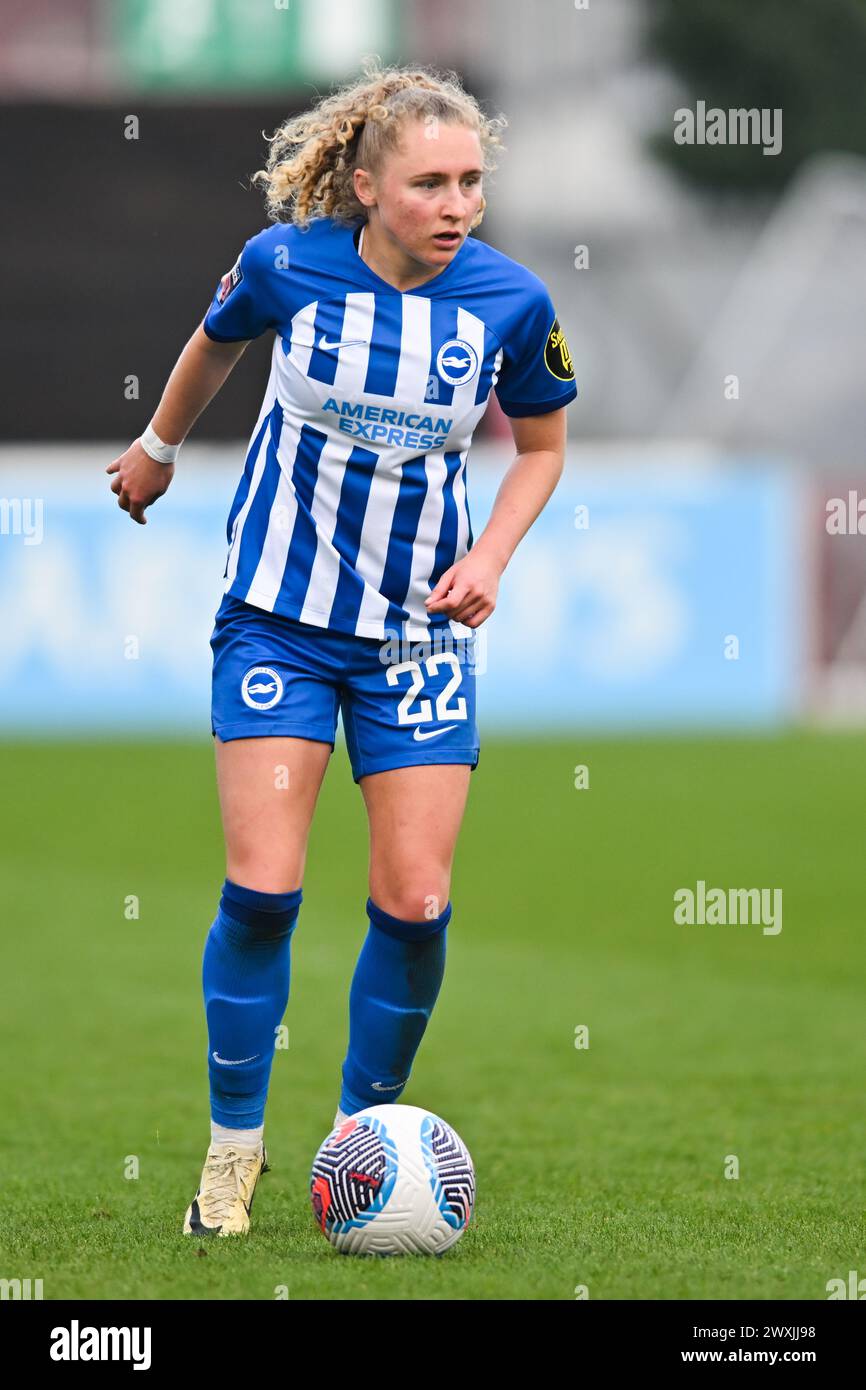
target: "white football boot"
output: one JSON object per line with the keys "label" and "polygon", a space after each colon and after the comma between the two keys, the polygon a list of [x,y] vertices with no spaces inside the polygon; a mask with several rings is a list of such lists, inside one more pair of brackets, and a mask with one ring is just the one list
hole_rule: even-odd
{"label": "white football boot", "polygon": [[268,1169],[266,1150],[263,1142],[257,1152],[242,1151],[228,1141],[210,1144],[197,1193],[186,1214],[182,1233],[201,1236],[247,1234],[250,1227],[250,1213],[259,1176]]}

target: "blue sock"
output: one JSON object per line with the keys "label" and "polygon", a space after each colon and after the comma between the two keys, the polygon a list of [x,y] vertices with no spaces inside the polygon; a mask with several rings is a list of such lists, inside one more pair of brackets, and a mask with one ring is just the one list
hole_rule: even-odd
{"label": "blue sock", "polygon": [[277,1032],[288,1001],[290,982],[290,946],[302,897],[302,889],[284,893],[265,893],[243,887],[225,879],[217,915],[205,943],[202,976],[208,1031],[208,1062],[212,1119],[223,1126],[241,1129],[262,1125]]}
{"label": "blue sock", "polygon": [[367,908],[370,926],[354,972],[349,999],[349,1046],[342,1070],[342,1086],[339,1108],[348,1115],[371,1105],[395,1102],[403,1091],[440,988],[445,968],[446,930],[452,911],[450,901],[438,918],[422,921],[407,921],[388,914],[368,899]]}

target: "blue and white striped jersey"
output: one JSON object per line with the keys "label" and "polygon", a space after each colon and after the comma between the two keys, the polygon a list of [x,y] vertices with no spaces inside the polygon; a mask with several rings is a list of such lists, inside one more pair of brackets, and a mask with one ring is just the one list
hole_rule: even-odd
{"label": "blue and white striped jersey", "polygon": [[454,636],[467,637],[472,629],[426,610],[423,602],[444,571],[467,553],[473,542],[467,497],[466,468],[470,442],[494,388],[505,413],[516,417],[552,411],[576,397],[571,359],[547,289],[536,274],[470,235],[445,269],[422,286],[400,293],[366,265],[356,249],[360,230],[319,217],[305,231],[291,224],[273,224],[248,240],[234,267],[222,278],[204,321],[204,331],[215,341],[239,341],[275,331],[269,381],[228,520],[225,590],[249,604],[314,625],[367,637],[432,641],[435,629],[449,625]]}

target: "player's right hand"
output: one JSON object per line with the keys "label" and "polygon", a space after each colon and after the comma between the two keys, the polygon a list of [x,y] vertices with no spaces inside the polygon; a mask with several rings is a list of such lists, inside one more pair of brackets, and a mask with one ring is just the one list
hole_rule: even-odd
{"label": "player's right hand", "polygon": [[138,438],[127,450],[106,468],[106,473],[116,475],[111,484],[111,489],[117,496],[119,505],[136,522],[146,525],[144,510],[166,492],[174,474],[174,464],[165,464],[149,457]]}

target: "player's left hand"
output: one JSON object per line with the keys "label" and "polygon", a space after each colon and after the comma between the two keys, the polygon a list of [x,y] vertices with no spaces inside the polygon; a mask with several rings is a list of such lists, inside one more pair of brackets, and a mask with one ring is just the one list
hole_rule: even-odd
{"label": "player's left hand", "polygon": [[450,618],[472,628],[478,627],[495,609],[501,569],[474,547],[467,555],[444,572],[425,602],[428,612],[443,612]]}

